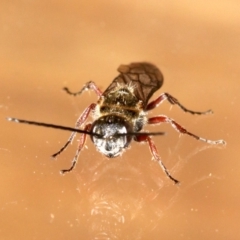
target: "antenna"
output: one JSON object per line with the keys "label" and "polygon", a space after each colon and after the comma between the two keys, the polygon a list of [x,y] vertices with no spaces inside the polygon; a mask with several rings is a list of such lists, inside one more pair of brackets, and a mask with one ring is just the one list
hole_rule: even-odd
{"label": "antenna", "polygon": [[[86,134],[91,136],[95,136],[101,138],[105,138],[103,135],[87,131],[70,127],[59,125],[52,124],[40,122],[26,120],[15,118],[9,117],[5,118],[9,121],[19,123],[29,124],[32,125],[46,127],[50,128],[57,129],[74,132]],[[129,133],[124,133],[114,134],[113,136],[117,137],[124,136],[142,136],[140,135],[155,136],[163,135],[166,133],[162,132],[127,132]]]}

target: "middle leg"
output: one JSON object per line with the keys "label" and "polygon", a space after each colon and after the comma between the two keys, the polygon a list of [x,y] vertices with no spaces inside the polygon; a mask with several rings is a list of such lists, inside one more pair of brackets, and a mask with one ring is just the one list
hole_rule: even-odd
{"label": "middle leg", "polygon": [[166,123],[170,123],[173,128],[177,131],[183,134],[186,134],[191,136],[198,140],[214,145],[215,144],[226,144],[224,140],[209,140],[196,135],[190,132],[189,132],[183,127],[172,119],[168,117],[163,115],[158,115],[160,116],[153,117],[148,119],[148,124],[155,124]]}
{"label": "middle leg", "polygon": [[147,135],[137,135],[139,136],[135,136],[135,141],[142,142],[148,142],[148,143],[150,150],[151,153],[154,158],[159,164],[162,169],[169,178],[176,184],[180,183],[179,182],[178,180],[172,177],[168,170],[163,163],[159,155],[156,147],[152,139]]}
{"label": "middle leg", "polygon": [[[96,105],[95,103],[92,103],[89,107],[88,106],[80,116],[77,121],[75,125],[75,128],[80,128],[81,126],[86,120],[90,113],[91,112],[95,109]],[[57,152],[51,156],[54,158],[60,154],[61,154],[61,152],[65,150],[67,147],[73,140],[77,133],[76,132],[72,132],[72,133],[69,138],[65,145]]]}
{"label": "middle leg", "polygon": [[[80,138],[79,145],[76,153],[73,159],[71,167],[68,169],[61,170],[60,174],[66,174],[64,173],[68,172],[72,171],[77,163],[78,159],[79,156],[81,151],[85,144],[86,140],[86,134],[82,134]],[[92,124],[89,124],[85,126],[84,130],[86,131],[90,131],[91,129]]]}

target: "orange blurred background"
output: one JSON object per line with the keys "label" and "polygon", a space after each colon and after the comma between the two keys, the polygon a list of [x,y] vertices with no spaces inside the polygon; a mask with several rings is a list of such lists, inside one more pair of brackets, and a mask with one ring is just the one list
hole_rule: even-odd
{"label": "orange blurred background", "polygon": [[[1,135],[0,148],[1,170],[0,193],[0,239],[92,239],[96,240],[111,239],[240,239],[239,222],[239,203],[240,199],[239,178],[239,146],[240,46],[240,6],[239,1],[214,0],[206,3],[186,0],[182,1],[75,1],[5,1],[0,2],[0,127]],[[161,92],[168,92],[178,99],[187,108],[198,111],[213,109],[215,114],[206,116],[193,116],[166,102],[153,111],[150,115],[164,114],[174,119],[195,134],[214,140],[223,139],[227,141],[227,147],[211,147],[188,136],[181,136],[168,125],[145,127],[152,131],[165,131],[167,135],[154,138],[163,161],[173,176],[181,182],[180,186],[175,186],[165,175],[157,163],[153,161],[146,144],[132,143],[130,148],[120,158],[108,159],[97,152],[89,139],[86,149],[81,153],[77,167],[72,173],[61,176],[59,171],[70,166],[77,147],[77,140],[55,160],[51,161],[50,156],[61,148],[69,137],[70,133],[62,131],[7,122],[4,118],[8,116],[31,120],[72,126],[85,107],[98,99],[93,91],[74,98],[64,93],[61,89],[67,85],[73,92],[78,90],[88,81],[93,79],[103,91],[117,75],[118,65],[147,60],[157,65],[163,73],[165,78],[163,87],[154,95],[155,99]]]}

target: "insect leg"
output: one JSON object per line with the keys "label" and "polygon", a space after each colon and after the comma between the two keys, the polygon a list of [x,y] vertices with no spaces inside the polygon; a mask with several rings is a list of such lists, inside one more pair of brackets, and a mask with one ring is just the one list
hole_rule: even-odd
{"label": "insect leg", "polygon": [[77,95],[83,94],[81,93],[83,92],[90,89],[93,90],[94,90],[94,91],[98,96],[99,98],[102,94],[102,92],[96,85],[93,81],[90,81],[86,83],[81,90],[75,93],[72,92],[66,87],[62,89],[65,90],[68,94],[76,96]]}
{"label": "insect leg", "polygon": [[206,139],[198,136],[192,133],[187,131],[187,130],[172,119],[168,117],[163,115],[158,115],[160,116],[153,117],[148,119],[148,124],[153,124],[166,123],[170,123],[173,128],[177,131],[183,134],[186,134],[191,136],[198,140],[205,142],[209,144],[225,144],[227,143],[223,140],[217,140],[215,141]]}
{"label": "insect leg", "polygon": [[[86,140],[86,136],[87,136],[86,134],[82,134],[80,138],[78,148],[74,157],[72,163],[71,167],[69,169],[65,169],[60,171],[61,174],[66,174],[64,173],[69,172],[73,170],[77,163],[78,159],[79,156],[81,151],[85,144]],[[85,126],[84,130],[86,131],[90,131],[91,127],[92,124],[89,124]]]}
{"label": "insect leg", "polygon": [[163,163],[159,155],[156,147],[154,143],[150,137],[146,135],[140,135],[135,137],[135,140],[139,142],[147,141],[148,142],[151,153],[154,158],[159,164],[162,169],[169,178],[176,184],[180,183],[179,182],[179,181],[172,177],[170,173],[169,174],[168,170]]}
{"label": "insect leg", "polygon": [[[91,111],[93,111],[95,109],[96,105],[95,103],[92,103],[89,107],[88,106],[80,116],[77,121],[75,125],[75,128],[80,128],[83,123],[85,122]],[[51,156],[54,158],[59,155],[62,151],[66,149],[68,145],[72,142],[74,138],[77,133],[76,132],[72,132],[68,140],[64,146],[56,153]]]}
{"label": "insect leg", "polygon": [[146,110],[147,111],[151,110],[155,108],[165,100],[167,99],[170,103],[170,104],[174,105],[175,104],[179,106],[183,111],[193,114],[203,115],[206,114],[212,114],[213,112],[212,110],[208,110],[203,112],[195,111],[190,110],[186,108],[175,98],[169,94],[167,93],[163,93],[156,99],[151,102],[147,105]]}

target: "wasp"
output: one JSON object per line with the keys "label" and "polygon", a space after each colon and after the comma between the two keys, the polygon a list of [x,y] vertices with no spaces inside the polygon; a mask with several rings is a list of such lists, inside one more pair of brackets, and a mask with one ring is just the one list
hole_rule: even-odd
{"label": "wasp", "polygon": [[[53,158],[57,157],[71,143],[78,132],[82,133],[81,134],[78,147],[70,168],[61,171],[62,174],[73,170],[78,160],[81,151],[85,144],[87,135],[89,135],[97,150],[109,158],[117,157],[127,149],[132,140],[139,142],[147,142],[152,156],[159,164],[165,173],[174,183],[180,182],[173,177],[163,163],[159,155],[151,136],[165,134],[162,132],[143,132],[142,130],[145,125],[150,124],[154,125],[164,123],[168,123],[177,131],[181,134],[186,134],[198,140],[211,144],[226,144],[225,140],[209,140],[198,136],[190,132],[170,117],[163,115],[159,115],[148,118],[148,112],[157,107],[166,100],[172,105],[176,105],[184,111],[188,113],[201,115],[213,113],[211,110],[202,112],[189,110],[185,107],[174,97],[167,93],[162,93],[154,101],[148,102],[152,96],[163,84],[163,76],[161,72],[155,65],[145,62],[138,63],[132,63],[128,65],[120,65],[118,69],[119,74],[112,82],[107,89],[103,92],[99,89],[95,83],[91,81],[86,83],[81,90],[75,93],[71,92],[68,88],[63,88],[67,93],[74,96],[80,95],[87,90],[91,90],[95,92],[98,98],[97,103],[90,104],[82,113],[77,120],[74,128],[67,127],[58,125],[31,121],[14,118],[6,118],[10,121],[12,121],[72,131],[71,135],[65,145],[56,153],[52,155]],[[92,123],[85,123],[91,113],[93,119]]]}

